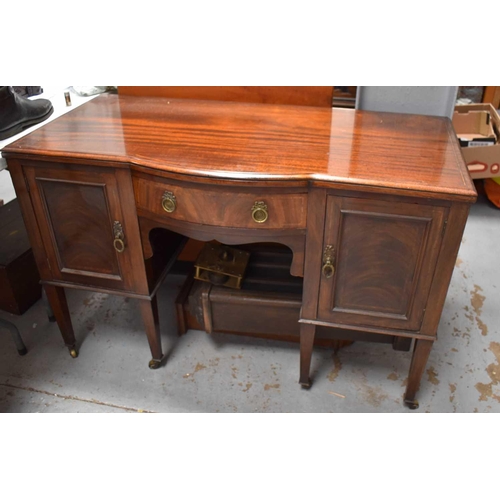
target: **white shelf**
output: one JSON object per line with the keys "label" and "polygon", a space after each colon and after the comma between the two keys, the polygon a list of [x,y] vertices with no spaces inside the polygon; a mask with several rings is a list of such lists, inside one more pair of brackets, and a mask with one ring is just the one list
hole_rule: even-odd
{"label": "white shelf", "polygon": [[[81,96],[70,90],[70,86],[42,86],[44,92],[39,95],[28,98],[34,100],[41,98],[49,99],[53,106],[54,110],[51,116],[46,120],[29,128],[18,134],[7,139],[0,141],[0,198],[6,203],[16,198],[16,196],[9,172],[6,169],[7,164],[5,160],[1,155],[1,150],[7,145],[36,130],[94,98],[98,96],[96,95],[85,97]],[[64,91],[70,91],[72,105],[67,107],[64,95]]]}

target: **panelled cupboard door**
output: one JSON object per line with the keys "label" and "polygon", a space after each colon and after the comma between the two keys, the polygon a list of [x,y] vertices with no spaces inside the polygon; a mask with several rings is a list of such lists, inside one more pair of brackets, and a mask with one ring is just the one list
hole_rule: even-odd
{"label": "panelled cupboard door", "polygon": [[64,165],[34,166],[30,164],[23,167],[28,184],[34,211],[48,257],[53,280],[120,290],[133,290],[134,287],[131,270],[135,266],[143,264],[142,256],[135,247],[129,247],[127,240],[137,239],[137,235],[130,233],[136,230],[133,223],[126,219],[122,207],[120,179],[116,169],[93,168]]}
{"label": "panelled cupboard door", "polygon": [[326,218],[322,255],[323,261],[318,310],[318,319],[332,323],[359,326],[391,328],[418,331],[421,325],[441,243],[445,220],[448,209],[444,207],[411,203],[391,202],[359,198],[351,198],[328,195]]}

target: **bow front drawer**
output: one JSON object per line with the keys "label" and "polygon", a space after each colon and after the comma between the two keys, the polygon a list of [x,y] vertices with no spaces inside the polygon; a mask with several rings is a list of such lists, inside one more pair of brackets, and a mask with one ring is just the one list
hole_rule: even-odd
{"label": "bow front drawer", "polygon": [[167,218],[199,224],[223,227],[266,229],[306,229],[307,195],[305,188],[292,188],[288,189],[262,186],[258,188],[242,186],[231,187],[179,182],[157,178],[153,180],[140,177],[134,177],[134,187],[137,206],[139,210]]}

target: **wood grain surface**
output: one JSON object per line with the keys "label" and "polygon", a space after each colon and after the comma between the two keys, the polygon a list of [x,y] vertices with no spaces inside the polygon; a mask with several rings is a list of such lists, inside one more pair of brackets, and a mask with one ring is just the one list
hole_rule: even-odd
{"label": "wood grain surface", "polygon": [[[144,177],[134,176],[134,184],[137,207],[162,217],[212,226],[234,227],[260,229],[305,229],[306,225],[307,201],[307,192],[276,193],[272,190],[256,188],[250,192],[235,188],[220,187],[193,183],[180,183],[164,181],[160,178],[150,176]],[[255,222],[252,217],[252,207],[256,201],[263,201],[267,207],[268,219],[262,223]],[[171,213],[167,213],[162,206],[162,197],[165,192],[171,192],[176,198],[176,209]]]}
{"label": "wood grain surface", "polygon": [[334,93],[334,86],[120,86],[117,91],[122,95],[146,97],[156,97],[211,100],[277,104],[331,107]]}
{"label": "wood grain surface", "polygon": [[321,277],[318,318],[335,323],[342,323],[405,329],[419,331],[440,248],[444,221],[448,209],[442,207],[401,202],[397,203],[368,199],[328,196],[323,248],[317,248],[315,254],[320,256],[326,245],[333,245],[335,270],[332,278]]}
{"label": "wood grain surface", "polygon": [[[44,281],[56,280],[119,290],[127,290],[149,295],[147,283],[144,274],[144,265],[132,183],[129,172],[120,169],[91,167],[84,165],[33,162],[24,166],[25,181],[29,188],[32,207],[30,211],[36,219],[36,225],[40,233],[50,271],[41,275]],[[121,224],[124,234],[125,250],[118,253],[113,244],[113,224],[116,220]],[[33,248],[38,248],[38,243],[33,240]]]}
{"label": "wood grain surface", "polygon": [[[445,118],[296,105],[126,96],[106,93],[9,145],[2,152],[8,162],[40,274],[66,345],[72,349],[76,344],[63,287],[115,293],[141,299],[141,311],[155,366],[162,357],[155,292],[184,243],[184,237],[232,245],[277,242],[291,249],[290,275],[304,278],[299,324],[301,348],[300,384],[310,386],[309,374],[316,329],[333,327],[365,336],[386,336],[396,348],[408,349],[411,339],[419,339],[415,346],[406,395],[407,404],[416,408],[415,395],[436,333],[469,208],[477,197],[449,119]],[[233,328],[218,320],[254,321],[254,312],[219,304],[212,315],[207,292],[202,294],[205,330]],[[253,204],[259,201],[267,205],[268,219],[261,224],[252,219]],[[268,313],[282,328],[290,318],[270,306]],[[262,334],[267,326],[264,313],[252,333]],[[167,213],[162,207],[163,196],[172,204],[175,195],[175,210]],[[159,247],[159,236],[164,235],[168,253]],[[255,95],[256,101],[268,102],[263,96]]]}
{"label": "wood grain surface", "polygon": [[46,159],[108,161],[122,167],[124,163],[157,169],[172,173],[240,180],[274,180],[291,181],[302,179],[320,184],[334,182],[351,186],[373,186],[407,192],[422,196],[435,196],[474,201],[476,193],[462,157],[450,121],[446,118],[301,106],[156,98],[141,98],[105,94],[93,100],[13,143],[3,150],[4,156],[32,157],[42,155]]}

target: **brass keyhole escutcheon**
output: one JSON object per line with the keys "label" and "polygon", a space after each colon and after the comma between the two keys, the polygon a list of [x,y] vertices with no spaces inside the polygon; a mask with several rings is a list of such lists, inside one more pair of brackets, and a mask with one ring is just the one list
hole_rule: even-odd
{"label": "brass keyhole escutcheon", "polygon": [[331,245],[326,245],[323,256],[323,260],[322,273],[325,278],[329,279],[333,277],[335,270],[333,263],[334,259],[334,247]]}
{"label": "brass keyhole escutcheon", "polygon": [[260,224],[266,222],[268,218],[269,214],[268,213],[268,208],[266,204],[262,201],[256,201],[253,206],[252,209],[252,217],[254,221],[255,222]]}
{"label": "brass keyhole escutcheon", "polygon": [[162,206],[164,210],[168,213],[173,213],[176,209],[176,199],[175,195],[171,192],[167,191],[166,190],[162,197]]}

